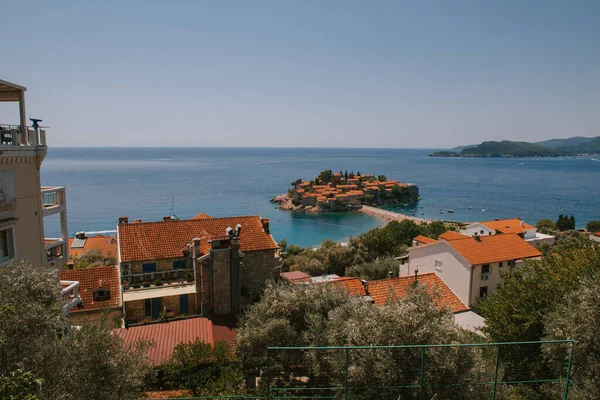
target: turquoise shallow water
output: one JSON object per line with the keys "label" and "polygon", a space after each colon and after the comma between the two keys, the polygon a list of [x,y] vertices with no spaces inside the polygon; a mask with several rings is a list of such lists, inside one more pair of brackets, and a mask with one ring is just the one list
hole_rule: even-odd
{"label": "turquoise shallow water", "polygon": [[[170,213],[173,197],[175,202],[175,213],[183,219],[202,212],[215,216],[260,214],[271,219],[272,232],[276,240],[283,238],[300,245],[317,245],[324,239],[344,240],[381,224],[380,219],[360,213],[312,214],[279,211],[268,200],[277,194],[286,192],[291,181],[300,178],[311,178],[324,169],[356,171],[386,175],[390,178],[416,183],[420,189],[422,199],[419,203],[400,207],[397,211],[426,218],[471,221],[518,216],[531,223],[546,217],[556,219],[559,213],[574,214],[578,226],[584,226],[589,219],[600,219],[600,161],[590,158],[542,159],[448,159],[426,157],[432,150],[414,149],[301,149],[241,148],[51,148],[42,166],[42,184],[59,185],[67,187],[69,232],[114,229],[119,216],[127,216],[131,219],[157,220]],[[59,230],[58,218],[51,218],[46,223],[46,236],[57,235]],[[448,215],[449,208],[456,212]]]}

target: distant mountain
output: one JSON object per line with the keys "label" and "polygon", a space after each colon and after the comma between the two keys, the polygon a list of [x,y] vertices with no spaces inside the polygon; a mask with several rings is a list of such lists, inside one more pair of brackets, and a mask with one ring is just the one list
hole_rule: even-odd
{"label": "distant mountain", "polygon": [[535,142],[535,144],[552,149],[566,148],[579,146],[590,142],[598,138],[596,137],[581,137],[575,136],[577,137],[572,137],[564,139],[552,139],[539,142]]}
{"label": "distant mountain", "polygon": [[434,152],[429,156],[436,157],[549,157],[600,154],[600,136],[591,138],[581,137],[575,137],[564,139],[553,139],[536,143],[509,141],[487,141],[475,146],[460,146],[451,150]]}
{"label": "distant mountain", "polygon": [[566,154],[578,154],[576,155],[585,154],[600,154],[600,137],[592,138],[592,140],[578,145],[572,146],[568,146],[557,148],[557,151],[562,152]]}

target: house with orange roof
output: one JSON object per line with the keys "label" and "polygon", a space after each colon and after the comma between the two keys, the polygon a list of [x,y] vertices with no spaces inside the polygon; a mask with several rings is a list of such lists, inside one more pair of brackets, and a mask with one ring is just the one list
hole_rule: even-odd
{"label": "house with orange roof", "polygon": [[89,235],[84,232],[77,232],[74,238],[69,238],[68,240],[69,254],[76,257],[83,255],[86,251],[95,250],[101,252],[106,257],[117,257],[118,249],[116,235],[102,235],[104,234]]}
{"label": "house with orange roof", "polygon": [[278,246],[271,235],[269,220],[258,216],[241,216],[222,218],[205,218],[185,220],[175,220],[166,216],[162,221],[144,222],[140,220],[130,223],[128,217],[121,217],[117,226],[118,258],[123,288],[124,317],[129,324],[158,319],[165,316],[170,317],[190,315],[236,315],[246,306],[259,298],[267,280],[278,278],[281,265]]}
{"label": "house with orange roof", "polygon": [[511,233],[482,236],[468,236],[453,232],[447,232],[437,241],[418,245],[408,249],[409,257],[409,263],[400,267],[400,277],[413,276],[417,274],[436,273],[466,306],[470,307],[480,299],[491,295],[504,281],[502,277],[504,273],[512,273],[514,269],[522,265],[524,260],[539,258],[542,253],[515,233]]}
{"label": "house with orange roof", "polygon": [[70,309],[67,316],[70,323],[74,326],[88,325],[90,324],[100,326],[103,317],[106,317],[106,323],[120,327],[123,314],[121,295],[121,284],[119,274],[119,270],[117,266],[102,266],[94,268],[87,268],[63,270],[60,271],[60,281],[80,282],[78,292],[81,301],[77,306]]}
{"label": "house with orange roof", "polygon": [[448,308],[454,315],[455,322],[460,326],[466,329],[475,330],[484,325],[484,319],[469,309],[465,304],[436,273],[427,273],[414,276],[397,277],[366,282],[366,289],[368,294],[373,300],[375,306],[383,304],[407,296],[409,288],[416,283],[424,284],[433,296],[436,303],[439,307]]}
{"label": "house with orange roof", "polygon": [[517,234],[525,240],[534,245],[542,243],[546,243],[553,246],[555,242],[555,236],[538,233],[536,227],[529,224],[518,218],[513,218],[511,219],[496,219],[489,221],[477,222],[467,225],[461,232],[462,234],[470,236],[480,236],[511,233]]}

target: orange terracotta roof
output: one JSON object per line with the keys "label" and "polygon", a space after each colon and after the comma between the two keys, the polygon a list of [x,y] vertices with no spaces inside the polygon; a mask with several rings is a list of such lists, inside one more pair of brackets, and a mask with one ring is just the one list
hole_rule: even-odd
{"label": "orange terracotta roof", "polygon": [[450,240],[446,242],[472,265],[484,264],[496,262],[522,259],[529,258],[540,257],[541,253],[534,247],[516,234],[497,234],[499,235],[480,236],[477,239],[469,237],[465,240]]}
{"label": "orange terracotta roof", "polygon": [[341,277],[330,280],[329,282],[339,287],[345,288],[349,295],[354,296],[367,296],[367,293],[360,279],[356,277]]}
{"label": "orange terracotta roof", "polygon": [[228,227],[235,228],[236,224],[241,224],[240,241],[240,251],[269,250],[274,250],[278,248],[272,236],[264,231],[260,216],[240,216],[235,217],[172,221],[144,222],[117,225],[118,232],[121,262],[152,260],[181,257],[183,247],[193,239],[202,233],[206,238],[225,236],[225,231]]}
{"label": "orange terracotta roof", "polygon": [[412,240],[415,241],[425,244],[437,243],[437,241],[428,237],[421,235],[419,235]]}
{"label": "orange terracotta roof", "polygon": [[203,317],[194,318],[179,320],[171,320],[167,323],[157,323],[131,327],[127,329],[123,328],[113,330],[113,333],[123,339],[125,346],[134,346],[140,341],[153,341],[155,345],[148,348],[147,353],[150,358],[157,366],[169,360],[173,353],[174,348],[181,343],[195,342],[197,339],[214,346],[213,333],[213,326],[211,321]]}
{"label": "orange terracotta roof", "polygon": [[98,235],[85,238],[85,246],[81,248],[75,248],[71,247],[75,238],[69,238],[68,241],[69,250],[69,254],[75,256],[80,256],[85,252],[91,250],[96,250],[100,251],[105,255],[111,254],[116,256],[118,251],[117,247],[117,243],[116,236],[104,236],[98,233]]}
{"label": "orange terracotta roof", "polygon": [[600,237],[600,232],[596,232],[594,235],[598,237]]}
{"label": "orange terracotta roof", "polygon": [[463,239],[467,239],[471,237],[470,236],[464,235],[454,231],[446,231],[446,232],[442,234],[439,238],[447,241]]}
{"label": "orange terracotta roof", "polygon": [[208,219],[212,219],[213,217],[204,213],[201,213],[191,218],[193,220],[199,220]]}
{"label": "orange terracotta roof", "polygon": [[[60,279],[70,281],[80,281],[79,294],[81,298],[83,307],[75,307],[70,310],[70,313],[101,310],[106,307],[111,308],[117,308],[121,307],[121,288],[118,267],[114,266],[100,266],[102,267],[80,269],[60,270]],[[110,299],[102,302],[95,302],[93,299],[93,292],[100,287],[110,290]]]}
{"label": "orange terracotta roof", "polygon": [[[373,281],[369,281],[367,288],[370,296],[373,298],[375,305],[384,304],[391,300],[407,296],[408,289],[415,281],[415,276],[409,276],[411,277],[391,278]],[[428,273],[426,274],[418,275],[418,282],[426,284],[429,289],[440,294],[439,300],[437,300],[438,306],[450,308],[455,313],[469,310],[435,273]]]}
{"label": "orange terracotta roof", "polygon": [[280,273],[280,276],[284,279],[288,280],[288,281],[293,283],[304,282],[308,282],[311,280],[309,275],[301,271],[288,271],[290,272],[286,272]]}
{"label": "orange terracotta roof", "polygon": [[496,232],[497,231],[503,233],[513,233],[520,234],[524,233],[527,229],[534,229],[536,228],[517,218],[512,219],[496,220],[491,221],[479,222],[483,225]]}

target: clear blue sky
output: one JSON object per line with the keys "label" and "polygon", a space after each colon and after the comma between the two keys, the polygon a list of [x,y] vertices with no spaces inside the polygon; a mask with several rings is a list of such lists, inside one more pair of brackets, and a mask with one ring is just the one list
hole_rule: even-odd
{"label": "clear blue sky", "polygon": [[[51,146],[183,146],[448,147],[490,140],[542,140],[547,138],[600,135],[600,1],[349,1],[308,0],[155,2],[107,1],[97,2],[34,1],[3,1],[0,22],[0,78],[27,86],[28,116],[45,119]],[[17,122],[16,109],[0,103],[0,122]]]}

